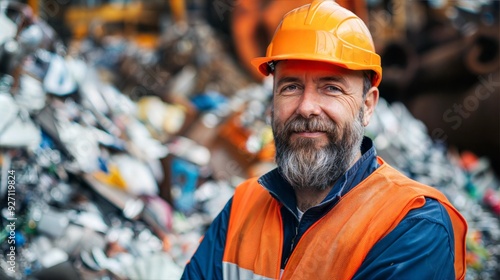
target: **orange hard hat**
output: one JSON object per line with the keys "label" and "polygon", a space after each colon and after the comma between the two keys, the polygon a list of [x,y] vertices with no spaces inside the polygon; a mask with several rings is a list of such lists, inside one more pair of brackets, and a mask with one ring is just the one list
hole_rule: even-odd
{"label": "orange hard hat", "polygon": [[267,76],[273,71],[273,63],[282,60],[307,60],[327,62],[350,70],[373,70],[375,74],[372,79],[372,85],[379,86],[382,76],[381,58],[376,52],[370,32],[362,20],[353,13],[331,0],[316,0],[311,3],[295,9],[287,13],[276,30],[271,42],[267,49],[266,56],[252,59],[251,63],[261,73]]}

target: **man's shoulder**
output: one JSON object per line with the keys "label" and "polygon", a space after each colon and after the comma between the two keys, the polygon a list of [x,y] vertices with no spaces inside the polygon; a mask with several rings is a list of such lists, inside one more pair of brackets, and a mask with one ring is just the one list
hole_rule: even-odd
{"label": "man's shoulder", "polygon": [[455,251],[453,230],[449,216],[440,202],[431,198],[427,198],[424,206],[410,211],[396,227],[372,247],[354,279],[374,279],[421,279],[425,278],[438,279],[454,279],[454,259],[456,255]]}
{"label": "man's shoulder", "polygon": [[426,185],[411,178],[401,172],[388,164],[386,162],[373,173],[382,177],[383,177],[386,183],[393,187],[397,187],[401,188],[406,192],[410,191],[415,192],[422,195],[426,197],[433,198],[434,200],[445,201],[447,200],[443,193],[434,187]]}
{"label": "man's shoulder", "polygon": [[382,176],[387,180],[397,185],[413,185],[422,186],[425,188],[429,187],[414,180],[409,177],[401,172],[401,171],[397,169],[385,162],[384,162],[372,173]]}
{"label": "man's shoulder", "polygon": [[426,198],[426,202],[422,207],[410,210],[404,218],[400,222],[382,241],[391,243],[398,240],[404,243],[407,242],[413,243],[412,238],[418,237],[422,246],[429,242],[431,243],[438,239],[446,243],[442,245],[452,249],[453,247],[454,238],[452,222],[448,213],[442,204],[438,201],[432,198]]}
{"label": "man's shoulder", "polygon": [[402,222],[406,220],[407,222],[421,220],[425,219],[430,222],[440,224],[446,227],[451,227],[451,221],[448,213],[443,205],[437,200],[432,198],[426,197],[426,202],[422,207],[414,209],[408,212],[408,213]]}

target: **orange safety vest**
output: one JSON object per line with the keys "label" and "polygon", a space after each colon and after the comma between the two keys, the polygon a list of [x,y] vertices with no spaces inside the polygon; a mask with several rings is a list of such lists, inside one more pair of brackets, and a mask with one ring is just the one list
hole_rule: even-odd
{"label": "orange safety vest", "polygon": [[[380,167],[340,199],[337,205],[307,230],[297,244],[283,272],[281,279],[351,279],[354,275],[373,246],[396,227],[410,210],[422,207],[425,203],[425,197],[436,199],[442,204],[449,214],[453,226],[455,245],[455,274],[457,279],[464,279],[466,267],[465,260],[465,238],[467,230],[467,222],[440,191],[407,178],[379,158],[378,158]],[[233,199],[223,260],[223,271],[224,279],[279,279],[283,237],[283,230],[280,210],[281,204],[270,195],[254,178],[246,181],[236,189]]]}

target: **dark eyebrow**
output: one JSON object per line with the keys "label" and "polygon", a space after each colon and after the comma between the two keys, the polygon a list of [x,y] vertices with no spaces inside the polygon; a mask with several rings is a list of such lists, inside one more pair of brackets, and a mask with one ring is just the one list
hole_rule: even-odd
{"label": "dark eyebrow", "polygon": [[[347,82],[344,77],[340,76],[324,76],[326,77],[322,77],[318,78],[319,82],[338,82],[344,84],[348,83]],[[301,81],[301,79],[291,76],[286,76],[279,79],[276,84],[276,88],[278,88],[282,85],[286,83],[302,82]]]}
{"label": "dark eyebrow", "polygon": [[319,78],[319,82],[338,82],[344,84],[346,84],[347,83],[344,77],[340,76],[325,76],[327,77],[323,77]]}

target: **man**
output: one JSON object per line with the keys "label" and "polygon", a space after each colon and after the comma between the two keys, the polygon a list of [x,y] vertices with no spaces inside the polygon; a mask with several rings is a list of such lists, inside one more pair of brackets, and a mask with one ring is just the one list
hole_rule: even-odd
{"label": "man", "polygon": [[379,97],[378,86],[381,79],[380,57],[375,53],[371,36],[363,22],[354,14],[331,1],[313,1],[310,5],[302,6],[285,15],[268,48],[266,57],[254,59],[252,63],[265,75],[272,74],[274,79],[272,122],[275,140],[277,168],[259,178],[250,179],[237,187],[233,197],[210,227],[198,249],[184,271],[183,279],[463,279],[465,275],[465,246],[466,222],[443,195],[435,189],[408,179],[377,156],[371,140],[363,137],[363,127],[368,125]]}

